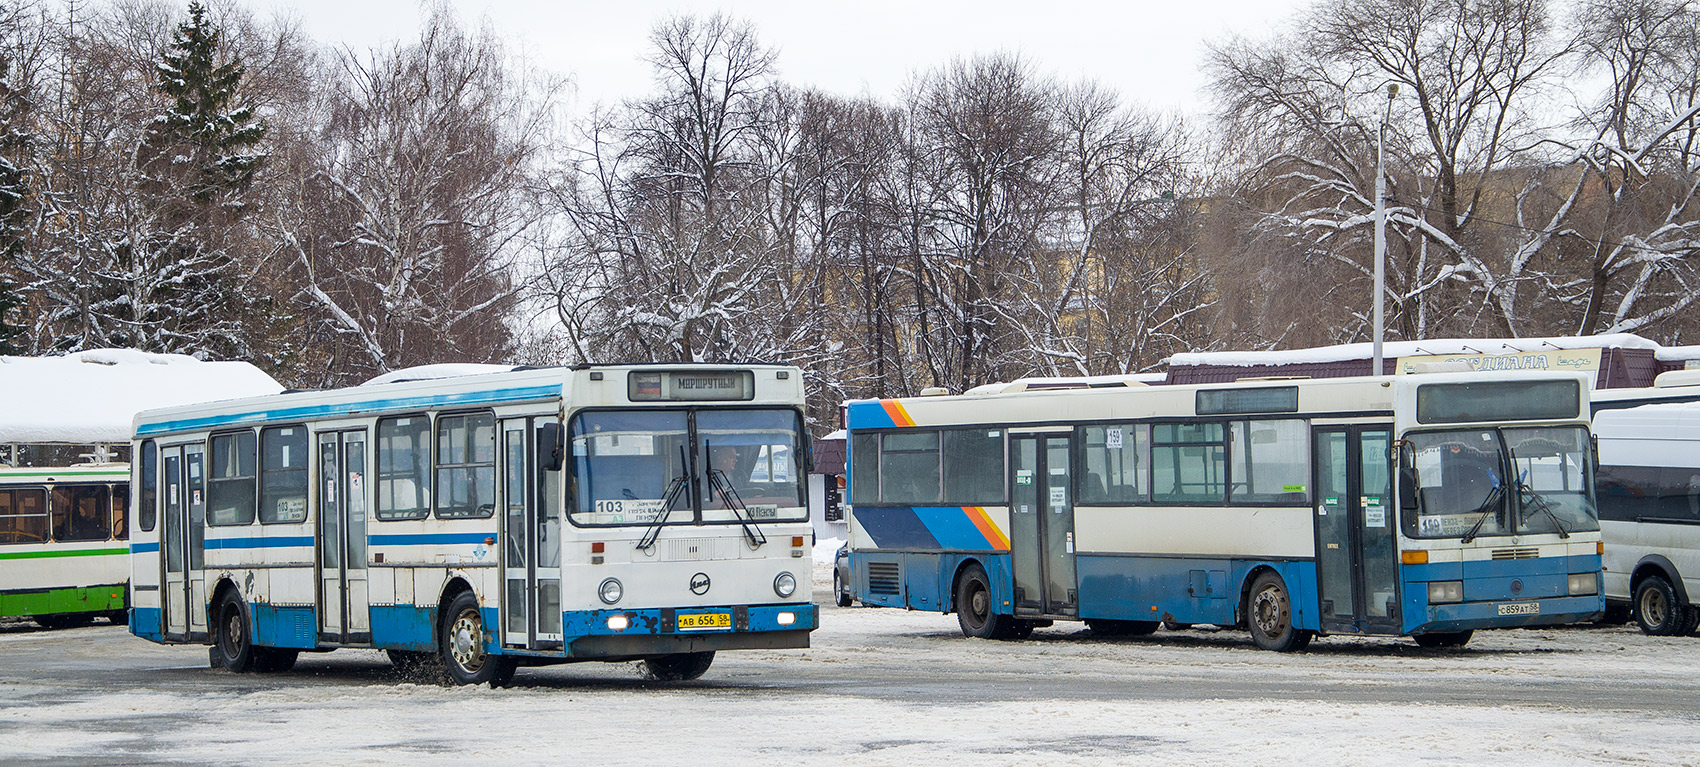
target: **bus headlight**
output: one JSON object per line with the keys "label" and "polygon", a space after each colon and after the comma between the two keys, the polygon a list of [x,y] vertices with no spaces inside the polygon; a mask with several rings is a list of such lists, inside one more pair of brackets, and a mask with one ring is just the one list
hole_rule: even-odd
{"label": "bus headlight", "polygon": [[1462,601],[1462,581],[1448,581],[1446,582],[1429,582],[1428,587],[1428,600],[1430,604],[1451,603],[1457,603]]}
{"label": "bus headlight", "polygon": [[615,604],[620,601],[623,595],[623,587],[620,581],[615,578],[606,578],[599,586],[598,593],[601,600],[605,603],[611,605]]}
{"label": "bus headlight", "polygon": [[1581,573],[1579,574],[1570,574],[1568,578],[1568,593],[1573,596],[1592,595],[1598,592],[1598,579],[1595,573]]}
{"label": "bus headlight", "polygon": [[773,583],[774,590],[779,597],[784,598],[788,598],[794,594],[796,590],[797,584],[796,580],[792,573],[788,572],[782,572],[775,579]]}

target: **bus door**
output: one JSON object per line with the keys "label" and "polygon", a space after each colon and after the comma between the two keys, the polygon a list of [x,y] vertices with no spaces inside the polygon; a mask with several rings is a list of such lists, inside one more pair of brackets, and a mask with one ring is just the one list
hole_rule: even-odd
{"label": "bus door", "polygon": [[1011,547],[1014,576],[1014,613],[1019,616],[1075,616],[1078,603],[1075,565],[1074,522],[1070,461],[1070,434],[1011,434],[1012,470],[1011,485]]}
{"label": "bus door", "polygon": [[1400,624],[1396,557],[1396,520],[1391,498],[1391,431],[1385,426],[1318,427],[1314,441],[1316,476],[1315,520],[1321,625],[1324,630],[1339,633],[1398,633]]}
{"label": "bus door", "polygon": [[366,523],[368,495],[365,479],[367,471],[365,430],[318,433],[318,481],[317,485],[318,531],[318,633],[321,641],[342,644],[361,644],[370,642]]}
{"label": "bus door", "polygon": [[165,478],[165,517],[161,544],[164,573],[162,591],[163,632],[168,640],[190,641],[207,636],[206,586],[204,578],[204,534],[206,486],[204,444],[162,449]]}
{"label": "bus door", "polygon": [[537,443],[543,431],[531,428],[557,422],[552,418],[503,420],[502,432],[503,478],[502,487],[504,600],[503,641],[506,646],[535,649],[560,648],[562,641],[562,614],[560,598],[560,578],[562,489],[560,470],[547,470],[538,459],[553,448]]}

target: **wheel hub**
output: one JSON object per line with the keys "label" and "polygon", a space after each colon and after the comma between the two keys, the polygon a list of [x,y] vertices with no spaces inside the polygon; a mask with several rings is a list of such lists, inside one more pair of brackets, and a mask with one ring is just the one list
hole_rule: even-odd
{"label": "wheel hub", "polygon": [[480,639],[482,632],[481,622],[475,613],[468,611],[457,618],[452,627],[451,636],[451,652],[456,663],[464,670],[474,673],[480,670],[485,660],[485,653]]}
{"label": "wheel hub", "polygon": [[1259,592],[1254,599],[1253,608],[1253,618],[1258,629],[1267,635],[1273,636],[1279,633],[1283,628],[1282,607],[1280,595],[1275,589],[1266,589]]}
{"label": "wheel hub", "polygon": [[1648,589],[1643,596],[1642,605],[1642,614],[1648,623],[1655,626],[1662,625],[1665,621],[1667,611],[1662,594],[1652,589]]}

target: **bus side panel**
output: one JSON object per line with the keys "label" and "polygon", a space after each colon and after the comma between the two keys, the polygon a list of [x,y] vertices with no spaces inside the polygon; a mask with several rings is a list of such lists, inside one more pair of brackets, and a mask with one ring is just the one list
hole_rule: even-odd
{"label": "bus side panel", "polygon": [[1286,581],[1293,604],[1295,625],[1302,628],[1317,628],[1314,562],[1304,561],[1276,561],[1091,555],[1075,559],[1080,581],[1080,615],[1084,618],[1100,618],[1118,620],[1168,620],[1181,623],[1235,624],[1241,604],[1241,598],[1255,572],[1263,568],[1273,569]]}
{"label": "bus side panel", "polygon": [[253,603],[250,607],[254,625],[255,643],[264,646],[303,649],[313,649],[316,645],[316,622],[314,610],[311,606],[279,606],[268,603]]}
{"label": "bus side panel", "polygon": [[[404,605],[372,606],[371,617],[372,643],[374,647],[430,652],[436,649],[433,639],[432,608],[428,606]],[[494,620],[488,614],[486,620]],[[492,622],[487,625],[500,625]]]}

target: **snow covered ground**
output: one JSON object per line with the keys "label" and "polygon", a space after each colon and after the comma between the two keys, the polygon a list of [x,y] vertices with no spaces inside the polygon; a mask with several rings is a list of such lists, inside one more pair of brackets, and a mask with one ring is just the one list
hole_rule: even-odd
{"label": "snow covered ground", "polygon": [[[965,641],[949,615],[824,606],[822,625],[810,650],[722,653],[703,681],[672,685],[644,682],[630,664],[594,664],[522,670],[513,689],[439,688],[399,680],[377,652],[350,651],[305,657],[294,673],[242,677],[206,669],[204,648],[154,646],[108,626],[55,633],[0,629],[0,751],[9,765],[43,762],[407,764],[464,764],[469,758],[542,764],[928,764],[947,759],[989,765],[1169,763],[1532,764],[1697,764],[1700,756],[1700,639],[1654,639],[1625,628],[1483,632],[1463,651],[1423,650],[1406,640],[1320,640],[1304,655],[1257,652],[1241,632],[1162,632],[1152,639],[1100,641],[1074,624],[1041,629],[1030,642]],[[827,598],[829,570],[816,566],[817,595]]]}

